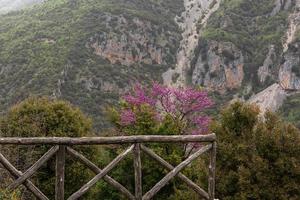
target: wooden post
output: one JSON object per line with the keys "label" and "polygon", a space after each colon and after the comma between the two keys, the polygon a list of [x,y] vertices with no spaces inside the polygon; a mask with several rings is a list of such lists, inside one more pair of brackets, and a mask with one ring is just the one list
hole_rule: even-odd
{"label": "wooden post", "polygon": [[134,161],[135,179],[135,194],[136,200],[142,200],[142,168],[141,161],[140,148],[140,144],[138,143],[136,143],[134,149]]}
{"label": "wooden post", "polygon": [[212,144],[212,148],[210,153],[210,157],[209,172],[209,187],[208,185],[209,200],[214,200],[215,196],[215,178],[216,162],[216,151],[217,145],[215,140]]}
{"label": "wooden post", "polygon": [[59,146],[59,149],[56,155],[56,178],[55,195],[55,200],[64,200],[64,188],[65,170],[65,159],[66,147],[64,146]]}

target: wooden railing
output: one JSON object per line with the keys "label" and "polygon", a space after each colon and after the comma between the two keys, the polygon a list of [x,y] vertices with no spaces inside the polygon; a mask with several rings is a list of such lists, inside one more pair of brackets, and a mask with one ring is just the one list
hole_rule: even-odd
{"label": "wooden railing", "polygon": [[[64,200],[65,160],[66,153],[73,156],[85,165],[97,175],[67,199],[72,200],[78,199],[102,178],[113,187],[115,188],[129,199],[134,200],[147,200],[151,199],[172,179],[176,176],[185,183],[199,195],[199,198],[213,200],[215,196],[215,173],[216,151],[216,137],[213,133],[208,135],[194,136],[131,136],[109,137],[75,138],[58,138],[54,137],[48,138],[0,138],[0,145],[52,145],[53,147],[47,152],[31,167],[23,173],[19,171],[12,165],[4,155],[0,151],[0,162],[5,169],[10,173],[15,180],[12,184],[8,186],[8,189],[13,190],[23,185],[40,200],[49,200],[46,196],[29,180],[38,169],[53,156],[56,156],[56,175],[55,200]],[[103,169],[101,169],[81,154],[70,147],[76,145],[104,145],[106,144],[130,144],[131,146],[114,159]],[[202,143],[201,148],[198,149],[181,163],[175,167],[170,164],[161,157],[145,146],[144,143]],[[202,154],[208,151],[210,152],[210,158],[208,184],[208,193],[180,172]],[[142,173],[141,152],[151,157],[165,168],[171,171],[151,189],[143,194],[142,187]],[[133,194],[122,185],[112,178],[108,174],[114,167],[130,153],[133,153],[134,157],[135,183],[135,194]]]}

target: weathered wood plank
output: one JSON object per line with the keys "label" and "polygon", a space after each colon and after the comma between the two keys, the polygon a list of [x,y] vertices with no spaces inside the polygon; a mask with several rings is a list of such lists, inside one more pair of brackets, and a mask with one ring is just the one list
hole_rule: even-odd
{"label": "weathered wood plank", "polygon": [[[22,176],[23,174],[14,167],[3,155],[3,154],[0,153],[0,162],[3,166],[13,177],[17,179],[18,178]],[[27,189],[34,194],[35,197],[40,200],[49,200],[32,182],[28,180],[26,180],[24,184]]]}
{"label": "weathered wood plank", "polygon": [[136,200],[142,200],[142,169],[141,158],[140,145],[141,144],[137,143],[134,148],[134,160],[135,178],[135,194]]}
{"label": "weathered wood plank", "polygon": [[20,145],[35,145],[39,144],[39,145],[43,144],[58,145],[84,145],[117,144],[122,144],[145,143],[178,143],[201,142],[213,142],[216,138],[215,134],[211,134],[207,135],[182,135],[170,136],[156,135],[144,136],[146,135],[138,136],[131,136],[109,137],[92,137],[74,138],[62,137],[64,138],[50,137],[28,138],[0,138],[0,145],[13,145],[11,144]]}
{"label": "weathered wood plank", "polygon": [[[96,174],[98,174],[102,172],[103,171],[99,168],[93,163],[81,154],[73,149],[69,147],[67,147],[67,153],[77,159],[84,164],[92,171]],[[135,196],[134,196],[122,185],[109,176],[107,174],[103,179],[111,185],[118,190],[129,199],[131,200],[135,200]]]}
{"label": "weathered wood plank", "polygon": [[202,154],[212,148],[212,145],[210,144],[203,147],[196,152],[190,156],[176,167],[170,172],[160,181],[150,190],[143,196],[143,200],[148,200],[150,199],[159,192],[161,188],[162,188],[173,178],[183,169]]}
{"label": "weathered wood plank", "polygon": [[215,196],[215,178],[216,162],[216,154],[217,146],[216,142],[213,142],[213,145],[210,153],[210,157],[209,172],[209,178],[208,182],[209,182],[208,190],[209,196],[209,200],[214,200]]}
{"label": "weathered wood plank", "polygon": [[57,146],[53,147],[47,152],[31,167],[20,177],[14,182],[9,186],[9,190],[10,189],[14,190],[15,189],[23,183],[35,173],[42,165],[46,162],[58,151],[59,147],[60,146]]}
{"label": "weathered wood plank", "polygon": [[56,154],[56,177],[55,194],[55,200],[64,200],[64,192],[65,174],[65,157],[66,147],[62,145],[63,146],[59,146],[59,149]]}
{"label": "weathered wood plank", "polygon": [[131,147],[130,147],[125,151],[119,155],[109,164],[98,174],[86,184],[82,187],[76,192],[69,197],[68,200],[74,200],[79,198],[84,194],[94,185],[102,178],[106,175],[122,160],[133,150],[134,146],[133,144]]}
{"label": "weathered wood plank", "polygon": [[[182,173],[178,173],[177,177],[184,182],[199,195],[204,198],[207,199],[209,199],[209,197],[208,193],[192,181],[184,175]],[[151,157],[159,163],[164,167],[169,170],[173,170],[175,167],[170,164],[154,152],[150,149],[146,147],[143,145],[141,145],[141,147],[142,151]]]}

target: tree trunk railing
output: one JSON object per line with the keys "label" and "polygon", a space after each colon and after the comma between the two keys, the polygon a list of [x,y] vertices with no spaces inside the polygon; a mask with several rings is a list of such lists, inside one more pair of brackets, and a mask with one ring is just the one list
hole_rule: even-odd
{"label": "tree trunk railing", "polygon": [[[74,138],[57,137],[17,138],[0,138],[0,145],[52,145],[53,147],[49,150],[34,164],[24,173],[15,168],[5,156],[0,151],[0,163],[10,174],[16,180],[8,186],[9,191],[17,189],[20,185],[24,185],[37,199],[44,200],[50,200],[29,180],[37,170],[41,168],[51,157],[56,156],[56,172],[55,195],[55,200],[64,200],[65,196],[64,192],[65,170],[65,158],[67,154],[75,158],[97,175],[69,197],[67,200],[73,200],[78,199],[84,195],[89,189],[102,179],[112,186],[129,199],[134,200],[150,200],[165,186],[176,176],[198,194],[200,199],[214,200],[215,196],[215,176],[216,154],[216,137],[214,133],[209,135],[159,136],[131,136],[109,137],[96,137]],[[124,151],[109,163],[105,168],[101,169],[79,152],[75,151],[71,146],[78,145],[106,145],[108,144],[130,144],[131,146]],[[173,166],[153,151],[145,146],[144,143],[202,143],[203,145],[177,166]],[[142,187],[142,173],[141,152],[143,152],[165,168],[171,171],[166,175],[151,189],[143,194]],[[189,165],[201,155],[206,152],[210,152],[210,156],[208,184],[208,193],[203,189],[187,177],[180,172]],[[135,192],[134,194],[107,174],[122,161],[129,153],[133,153],[135,178]]]}

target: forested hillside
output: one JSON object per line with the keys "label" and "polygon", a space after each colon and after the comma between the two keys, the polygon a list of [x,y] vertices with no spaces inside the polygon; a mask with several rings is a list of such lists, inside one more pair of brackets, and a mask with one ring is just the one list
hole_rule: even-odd
{"label": "forested hillside", "polygon": [[300,119],[299,112],[289,105],[299,106],[300,74],[299,26],[300,22],[300,0],[136,0],[48,0],[42,3],[16,11],[0,15],[0,112],[4,113],[9,106],[32,95],[44,95],[67,100],[77,105],[94,118],[98,129],[109,126],[103,116],[107,106],[113,104],[128,87],[128,83],[140,80],[147,82],[154,80],[170,85],[192,85],[204,87],[212,93],[218,106],[237,98],[260,104],[263,112],[270,108],[273,112],[279,110],[288,119],[299,124]]}
{"label": "forested hillside", "polygon": [[183,7],[181,1],[166,0],[160,1],[139,1],[100,0],[88,1],[50,0],[35,7],[4,15],[0,19],[0,108],[3,112],[8,106],[31,95],[47,95],[68,100],[79,106],[86,112],[94,116],[99,127],[103,125],[102,113],[107,105],[117,100],[120,92],[124,91],[130,81],[137,79],[146,81],[153,80],[161,80],[161,74],[170,66],[175,65],[175,57],[180,37],[178,27],[173,20]]}

